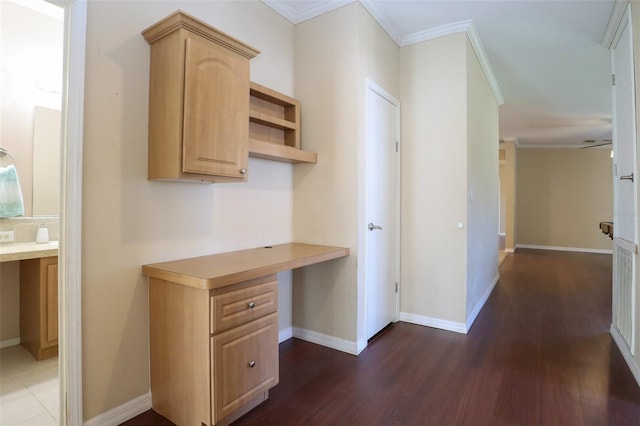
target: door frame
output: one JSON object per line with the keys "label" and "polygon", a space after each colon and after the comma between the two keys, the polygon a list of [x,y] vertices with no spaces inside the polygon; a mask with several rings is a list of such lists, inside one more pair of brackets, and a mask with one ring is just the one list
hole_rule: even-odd
{"label": "door frame", "polygon": [[396,245],[395,265],[396,275],[395,279],[398,284],[398,291],[396,292],[395,321],[399,319],[401,285],[400,280],[400,248],[401,238],[400,234],[401,226],[401,155],[400,102],[393,96],[371,79],[366,78],[364,87],[362,125],[362,132],[358,149],[358,230],[357,235],[359,248],[357,258],[358,265],[357,280],[358,295],[363,295],[358,300],[357,325],[357,353],[361,352],[367,345],[367,305],[366,301],[367,295],[364,272],[366,263],[366,233],[369,232],[366,227],[367,222],[366,199],[367,184],[366,179],[366,160],[367,138],[366,115],[368,104],[368,96],[370,91],[382,97],[393,105],[396,110],[395,118],[396,122],[396,140],[398,144],[398,153],[396,157],[396,195],[395,199],[396,219],[395,233]]}
{"label": "door frame", "polygon": [[82,376],[82,299],[81,295],[82,223],[82,166],[84,103],[84,94],[87,0],[46,0],[64,9],[64,69],[62,113],[60,209],[59,266],[58,278],[59,286],[59,339],[60,425],[83,425]]}

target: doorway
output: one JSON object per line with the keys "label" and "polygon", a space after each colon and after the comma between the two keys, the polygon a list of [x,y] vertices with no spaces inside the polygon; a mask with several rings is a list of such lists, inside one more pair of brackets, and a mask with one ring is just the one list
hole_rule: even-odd
{"label": "doorway", "polygon": [[[12,3],[20,6],[27,5],[37,8],[41,5],[59,7],[63,12],[63,36],[61,108],[60,190],[58,269],[59,295],[59,356],[58,360],[59,384],[59,425],[78,425],[83,423],[82,405],[81,292],[82,157],[83,131],[85,48],[87,12],[87,0],[20,0]],[[6,1],[1,5],[10,3]]]}
{"label": "doorway", "polygon": [[400,143],[399,133],[400,121],[399,102],[374,82],[367,80],[366,91],[366,106],[365,189],[364,212],[365,223],[361,224],[360,232],[364,232],[364,275],[365,297],[366,339],[369,339],[398,318],[399,266],[399,213],[400,199],[399,159]]}

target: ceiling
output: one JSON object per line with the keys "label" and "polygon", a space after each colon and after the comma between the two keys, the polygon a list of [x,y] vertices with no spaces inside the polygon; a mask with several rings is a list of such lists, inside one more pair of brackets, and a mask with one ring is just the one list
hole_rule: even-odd
{"label": "ceiling", "polygon": [[[423,39],[422,35],[440,27],[471,20],[483,45],[487,60],[505,103],[500,108],[500,139],[515,139],[520,146],[587,146],[586,140],[591,140],[598,144],[611,139],[611,80],[607,40],[612,39],[608,25],[612,12],[620,13],[622,8],[614,6],[614,0],[501,0],[497,1],[477,0],[359,0],[362,4],[396,42],[401,47]],[[353,0],[308,1],[302,0],[262,0],[268,5],[293,23],[298,23],[352,2]]]}

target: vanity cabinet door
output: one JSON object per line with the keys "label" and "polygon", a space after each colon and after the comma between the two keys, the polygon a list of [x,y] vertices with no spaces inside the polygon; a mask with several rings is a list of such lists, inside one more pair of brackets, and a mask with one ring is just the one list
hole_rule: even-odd
{"label": "vanity cabinet door", "polygon": [[46,265],[46,281],[44,287],[45,287],[46,297],[43,304],[45,311],[43,314],[43,318],[45,318],[46,326],[43,330],[44,332],[42,338],[44,348],[45,347],[53,346],[58,344],[58,270],[57,257],[56,262]]}
{"label": "vanity cabinet door", "polygon": [[21,344],[33,355],[36,360],[40,360],[53,357],[58,355],[58,256],[24,260],[20,260],[20,334]]}

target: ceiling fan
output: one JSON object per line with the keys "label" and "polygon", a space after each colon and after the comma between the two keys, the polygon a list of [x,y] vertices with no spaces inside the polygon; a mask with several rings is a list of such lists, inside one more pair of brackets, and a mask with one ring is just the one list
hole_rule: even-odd
{"label": "ceiling fan", "polygon": [[588,145],[577,148],[580,149],[584,149],[598,147],[610,145],[612,145],[612,140],[610,139],[604,139],[600,141],[598,141],[591,139],[587,139],[589,140],[584,140],[583,142]]}

